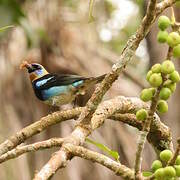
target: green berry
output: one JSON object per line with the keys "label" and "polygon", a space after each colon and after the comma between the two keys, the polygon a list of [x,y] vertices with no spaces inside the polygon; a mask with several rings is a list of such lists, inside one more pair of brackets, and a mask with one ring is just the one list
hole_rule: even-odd
{"label": "green berry", "polygon": [[159,73],[155,73],[151,75],[149,79],[149,83],[154,87],[157,87],[161,85],[163,81],[162,78],[161,74]]}
{"label": "green berry", "polygon": [[171,73],[169,78],[171,78],[169,79],[173,81],[172,82],[176,83],[180,81],[180,76],[178,72],[177,71],[173,71],[175,72]]}
{"label": "green berry", "polygon": [[179,44],[173,48],[173,56],[177,58],[180,58],[180,44]]}
{"label": "green berry", "polygon": [[176,172],[174,168],[172,166],[168,166],[164,168],[164,176],[167,178],[171,178],[176,176]]}
{"label": "green berry", "polygon": [[169,61],[171,60],[167,60],[163,62],[161,67],[163,67],[161,69],[162,73],[167,74],[168,74],[172,73],[175,69],[173,62]]}
{"label": "green berry", "polygon": [[170,89],[172,93],[176,90],[176,83],[171,83],[165,86]]}
{"label": "green berry", "polygon": [[163,100],[159,100],[157,106],[157,110],[161,113],[166,113],[168,110],[168,106],[167,102]]}
{"label": "green berry", "polygon": [[154,97],[156,90],[155,88],[149,88],[149,90],[151,90]]}
{"label": "green berry", "polygon": [[173,82],[169,79],[167,79],[164,83],[163,85],[166,86],[172,83]]}
{"label": "green berry", "polygon": [[154,176],[155,174],[155,178],[158,180],[163,180],[164,176],[164,168],[160,168],[156,170]]}
{"label": "green berry", "polygon": [[150,76],[154,73],[150,70],[149,70],[146,76],[147,81],[149,81]]}
{"label": "green berry", "polygon": [[180,165],[175,165],[176,175],[178,177],[180,177]]}
{"label": "green berry", "polygon": [[152,73],[160,73],[161,71],[161,64],[160,64],[156,63],[158,64],[153,65],[151,69]]}
{"label": "green berry", "polygon": [[167,162],[171,159],[173,154],[172,153],[170,150],[166,149],[167,150],[163,150],[160,154],[160,159],[165,162]]}
{"label": "green berry", "polygon": [[153,161],[153,162],[151,166],[152,171],[155,172],[157,169],[162,168],[162,163],[160,162],[162,161],[157,160]]}
{"label": "green berry", "polygon": [[142,91],[140,95],[141,100],[145,102],[146,102],[152,99],[153,95],[152,92],[153,91],[149,89],[146,89],[142,90]]}
{"label": "green berry", "polygon": [[166,88],[162,88],[160,92],[160,98],[164,100],[166,100],[170,97],[171,93],[171,90],[170,89],[165,87]]}
{"label": "green berry", "polygon": [[162,30],[164,30],[169,27],[171,23],[169,18],[166,16],[160,16],[158,20],[158,27]]}
{"label": "green berry", "polygon": [[176,32],[171,32],[168,36],[167,38],[167,42],[170,47],[173,47],[178,45],[179,43],[180,45],[180,35]]}
{"label": "green berry", "polygon": [[178,155],[175,162],[176,165],[180,165],[180,155]]}
{"label": "green berry", "polygon": [[148,177],[152,175],[153,175],[153,173],[149,171],[143,171],[142,173],[144,177]]}
{"label": "green berry", "polygon": [[143,121],[147,118],[148,114],[146,110],[145,109],[141,109],[137,111],[136,114],[136,118],[139,120]]}
{"label": "green berry", "polygon": [[159,43],[165,43],[167,40],[168,36],[168,32],[166,31],[159,31],[157,35],[157,39]]}

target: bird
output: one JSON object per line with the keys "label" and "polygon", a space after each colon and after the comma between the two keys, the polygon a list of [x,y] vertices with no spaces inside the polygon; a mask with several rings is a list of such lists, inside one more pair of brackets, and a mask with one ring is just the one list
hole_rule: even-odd
{"label": "bird", "polygon": [[85,77],[76,75],[66,74],[59,74],[49,73],[41,64],[35,63],[28,63],[27,61],[23,61],[20,66],[20,69],[25,69],[28,71],[30,80],[32,85],[32,87],[37,98],[42,101],[46,104],[59,107],[59,106],[67,104],[73,102],[78,95],[84,95],[86,91],[87,90],[91,87],[98,83],[100,83],[104,78],[106,74],[96,77]]}

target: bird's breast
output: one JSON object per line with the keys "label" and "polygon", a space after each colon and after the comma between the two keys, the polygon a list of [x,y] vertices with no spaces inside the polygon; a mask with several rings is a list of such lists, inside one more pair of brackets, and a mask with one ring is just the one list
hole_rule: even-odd
{"label": "bird's breast", "polygon": [[46,104],[54,106],[59,106],[70,103],[75,99],[75,95],[69,92],[65,92],[67,93],[56,95],[57,96],[53,96],[44,101]]}
{"label": "bird's breast", "polygon": [[55,96],[66,95],[71,94],[71,90],[69,86],[54,86],[56,87],[47,88],[49,89],[42,90],[42,95],[44,100],[49,100],[47,99],[51,98]]}
{"label": "bird's breast", "polygon": [[74,91],[73,90],[71,86],[54,86],[56,87],[52,87],[47,89],[41,90],[37,89],[35,90],[36,94],[36,96],[47,104],[49,105],[58,106],[72,102],[75,97]]}

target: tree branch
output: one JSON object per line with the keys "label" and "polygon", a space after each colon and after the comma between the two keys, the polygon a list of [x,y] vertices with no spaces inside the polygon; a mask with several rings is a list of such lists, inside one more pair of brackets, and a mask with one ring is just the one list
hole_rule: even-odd
{"label": "tree branch", "polygon": [[[136,111],[142,108],[150,109],[148,105],[137,98],[126,98],[122,96],[120,96],[113,99],[106,101],[100,104],[93,117],[93,128],[96,128],[100,126],[104,121],[107,118],[125,123],[137,128],[140,130],[142,130],[144,122],[137,120],[135,115]],[[148,135],[148,140],[156,150],[161,151],[170,147],[171,140],[171,136],[169,128],[162,123],[157,115],[155,115],[153,121],[151,125],[150,132]],[[41,124],[45,125],[44,122],[47,122],[46,120],[50,117],[49,121],[48,119],[48,125],[50,126],[54,124],[54,112],[53,114],[47,116],[43,118],[39,121],[31,125],[26,127],[23,131],[27,130],[27,131],[32,127],[34,128],[29,132],[34,132],[38,133],[39,125]],[[69,112],[71,115],[65,117],[76,118],[80,113],[82,108],[76,108],[71,111],[70,110],[58,112],[55,113],[56,115],[56,123],[61,122],[59,121],[63,119],[61,115]],[[22,130],[13,136],[15,140],[16,139],[18,138],[17,134],[21,134]],[[49,127],[47,126],[43,126],[40,130],[44,130]],[[0,157],[0,162],[5,156],[3,155],[1,156]],[[26,136],[25,140],[32,136]],[[18,145],[21,141],[21,138],[18,143]],[[116,111],[118,111],[116,113],[112,113]],[[106,116],[102,115],[106,113]],[[31,134],[29,133],[25,133],[29,135]],[[121,113],[126,113],[124,114],[119,114]],[[115,110],[112,109],[117,109]],[[76,112],[74,113],[71,112]],[[8,152],[9,153],[12,151]]]}
{"label": "tree branch", "polygon": [[173,5],[176,1],[177,0],[163,0],[163,1],[157,4],[156,9],[156,16],[157,16],[163,12],[163,10]]}
{"label": "tree branch", "polygon": [[63,121],[78,117],[82,109],[83,108],[76,108],[74,109],[64,111],[56,112],[55,112],[46,116],[42,118],[38,121],[24,128],[8,139],[2,143],[0,145],[0,155],[1,155],[12,149],[34,135],[39,133],[46,129],[47,128],[53,125]]}
{"label": "tree branch", "polygon": [[178,144],[175,152],[172,158],[168,163],[168,165],[173,166],[174,165],[178,155],[179,155],[180,151],[180,138],[178,138],[177,143]]}
{"label": "tree branch", "polygon": [[[49,127],[62,121],[68,120],[73,118],[77,118],[81,112],[82,108],[75,108],[75,109],[64,111],[59,111],[51,114],[42,118],[38,121],[26,127],[12,136],[7,140],[0,145],[0,152],[2,152],[6,153],[7,151],[12,149],[29,138],[36,134],[41,132]],[[126,123],[141,130],[143,126],[143,122],[137,120],[135,115],[136,111],[142,108],[149,108],[149,106],[137,98],[133,98],[117,97],[116,101],[113,99],[108,101],[112,101],[111,106],[115,101],[118,102],[119,100],[119,104],[123,104],[122,109],[120,109],[118,113],[114,114],[108,118],[125,123]],[[153,146],[155,148],[160,151],[164,149],[168,148],[171,137],[169,128],[162,123],[157,115],[155,115],[154,120],[151,126],[150,134],[148,136],[148,140]],[[107,105],[106,106],[107,108],[110,103],[105,101],[106,102],[102,102]],[[97,118],[98,112],[103,111],[101,110],[97,111],[97,112],[95,117]],[[125,114],[119,114],[121,113],[127,113]],[[8,148],[6,148],[6,145],[8,145]],[[130,114],[130,113],[134,113],[135,114]],[[100,127],[100,123],[99,121],[99,125]],[[101,121],[103,124],[102,120]]]}
{"label": "tree branch", "polygon": [[32,144],[19,147],[16,148],[10,151],[9,151],[1,156],[0,157],[0,163],[4,162],[11,159],[16,158],[25,153],[38,151],[39,150],[47,149],[53,147],[57,147],[61,146],[64,140],[65,139],[59,138],[54,138],[44,141],[39,142]]}
{"label": "tree branch", "polygon": [[[113,114],[117,111],[122,112],[126,110],[131,111],[136,111],[138,110],[138,106],[148,107],[146,103],[144,103],[140,100],[137,98],[127,98],[120,96],[108,101],[103,102],[98,108],[93,117],[92,124],[88,124],[89,128],[87,128],[87,124],[81,124],[81,126],[78,125],[72,133],[71,135],[66,138],[66,142],[64,142],[60,151],[56,152],[43,168],[42,168],[40,172],[36,174],[34,180],[47,179],[51,177],[55,172],[58,168],[63,167],[65,166],[67,161],[71,156],[64,148],[64,146],[68,143],[70,143],[74,145],[78,145],[83,143],[85,139],[91,132],[93,130],[103,123],[105,119],[112,115]],[[48,172],[47,170],[48,167]]]}
{"label": "tree branch", "polygon": [[[121,118],[123,115],[122,122],[126,122],[125,118],[126,114],[113,114],[116,113],[136,113],[136,111],[142,108],[147,108],[148,110],[149,106],[148,105],[137,98],[127,98],[120,96],[107,101],[105,101],[99,105],[97,110],[96,111],[93,116],[91,125],[90,126],[93,130],[101,126],[106,118],[110,118],[114,119],[115,117],[120,118],[116,120],[121,120]],[[60,151],[56,152],[43,168],[41,170],[39,173],[37,173],[34,179],[37,180],[50,178],[60,166],[63,167],[67,164],[67,160],[71,158],[71,156],[64,148],[64,146],[68,143],[70,143],[74,145],[83,143],[86,136],[88,136],[90,132],[89,129],[84,128],[79,126],[76,127],[76,128],[70,136],[66,138],[66,142],[64,142]],[[155,142],[156,146],[155,148],[167,148],[169,144],[170,146],[171,140],[169,128],[162,124],[159,119],[157,115],[155,115],[155,119],[153,124],[152,125],[152,134],[151,132],[149,138],[150,136],[151,144]],[[128,121],[127,122],[131,125],[138,126],[136,127],[142,128],[143,124],[142,126],[141,121],[139,127],[139,123],[136,119],[136,122]],[[162,141],[167,143],[158,143]],[[151,140],[151,136],[153,137]],[[46,172],[46,174],[43,173]],[[166,144],[165,146],[163,145]]]}
{"label": "tree branch", "polygon": [[63,147],[70,153],[74,156],[78,156],[85,159],[90,160],[90,161],[98,163],[106,167],[116,173],[116,175],[118,175],[124,178],[124,179],[133,180],[134,178],[134,174],[133,170],[132,170],[121,164],[113,160],[106,156],[96,152],[92,151],[80,146],[76,146],[71,144],[67,144]]}
{"label": "tree branch", "polygon": [[147,103],[145,103],[138,98],[134,97],[130,97],[118,96],[114,98],[103,102],[99,105],[93,116],[91,120],[91,126],[92,130],[93,130],[99,127],[103,124],[106,119],[110,117],[116,113],[136,113],[137,109],[138,111],[140,107],[143,108],[148,109],[149,107]]}

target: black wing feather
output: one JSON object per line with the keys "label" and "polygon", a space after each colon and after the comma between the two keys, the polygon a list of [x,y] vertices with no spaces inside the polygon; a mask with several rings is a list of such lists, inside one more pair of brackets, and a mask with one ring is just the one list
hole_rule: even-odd
{"label": "black wing feather", "polygon": [[46,82],[46,83],[39,87],[39,90],[47,89],[51,87],[57,86],[61,86],[70,85],[76,82],[82,80],[84,80],[89,79],[81,76],[76,75],[60,74],[62,75],[53,74],[48,74],[44,76],[36,80],[35,80],[34,84],[38,81],[52,77],[51,79]]}

